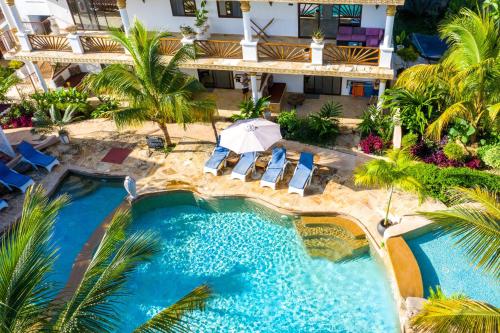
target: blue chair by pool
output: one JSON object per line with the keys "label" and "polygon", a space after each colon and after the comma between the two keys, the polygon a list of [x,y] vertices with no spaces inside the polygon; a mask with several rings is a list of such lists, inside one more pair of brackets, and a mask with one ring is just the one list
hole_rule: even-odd
{"label": "blue chair by pool", "polygon": [[214,149],[209,159],[205,164],[204,169],[204,173],[211,173],[217,176],[218,171],[225,166],[228,155],[229,157],[230,150],[221,146],[217,145]]}
{"label": "blue chair by pool", "polygon": [[288,193],[297,193],[304,197],[304,192],[307,186],[310,185],[314,171],[316,168],[313,163],[314,155],[308,152],[302,152],[289,185]]}
{"label": "blue chair by pool", "polygon": [[52,168],[59,164],[59,161],[54,157],[43,153],[33,147],[32,145],[25,141],[22,141],[17,147],[17,149],[22,156],[22,160],[32,165],[37,170],[39,166],[45,168],[49,172],[51,172]]}
{"label": "blue chair by pool", "polygon": [[0,211],[8,207],[8,206],[7,202],[3,199],[0,199]]}
{"label": "blue chair by pool", "polygon": [[283,178],[286,167],[289,163],[286,158],[286,148],[278,147],[273,149],[271,158],[268,164],[265,172],[262,177],[260,184],[261,188],[266,186],[275,189],[278,182]]}
{"label": "blue chair by pool", "polygon": [[255,164],[259,155],[257,152],[248,152],[242,154],[238,162],[234,168],[231,174],[231,179],[239,179],[245,181],[249,173],[255,170]]}
{"label": "blue chair by pool", "polygon": [[19,189],[24,193],[28,187],[34,184],[34,181],[29,177],[18,173],[18,172],[14,171],[9,168],[2,162],[0,162],[0,184],[3,184],[8,190],[12,191],[12,187],[15,187]]}

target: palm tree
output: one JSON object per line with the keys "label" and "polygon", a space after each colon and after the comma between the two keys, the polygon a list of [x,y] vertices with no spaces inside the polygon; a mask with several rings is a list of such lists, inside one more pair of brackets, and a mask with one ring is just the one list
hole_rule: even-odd
{"label": "palm tree", "polygon": [[500,107],[500,86],[497,82],[500,78],[500,65],[499,58],[500,32],[498,23],[493,19],[488,8],[478,13],[465,8],[460,11],[458,15],[453,17],[440,27],[440,35],[449,45],[449,49],[440,63],[431,65],[418,65],[405,70],[399,77],[396,83],[396,87],[403,87],[411,91],[428,92],[430,86],[432,93],[438,91],[446,96],[446,107],[440,115],[427,129],[427,135],[439,140],[444,129],[457,117],[465,118],[475,128],[487,128],[495,123]]}
{"label": "palm tree", "polygon": [[142,23],[136,20],[129,33],[129,37],[120,31],[111,31],[111,38],[121,44],[131,56],[134,65],[115,64],[105,67],[100,73],[88,76],[84,85],[98,93],[104,93],[130,102],[130,106],[113,113],[113,118],[118,126],[134,125],[149,121],[156,123],[162,131],[168,146],[172,143],[167,127],[167,123],[176,123],[185,125],[196,119],[210,120],[215,110],[215,104],[212,100],[199,98],[204,88],[198,80],[181,72],[178,67],[181,62],[195,57],[195,52],[192,46],[182,46],[166,65],[160,58],[160,39],[170,35],[166,32],[148,32]]}
{"label": "palm tree", "polygon": [[[27,192],[20,221],[0,239],[0,261],[2,265],[0,272],[0,331],[16,333],[29,332],[111,332],[116,330],[121,317],[114,307],[124,294],[123,288],[129,277],[140,264],[150,260],[159,250],[159,244],[154,233],[148,231],[125,234],[130,221],[130,214],[126,211],[119,211],[115,214],[100,243],[97,247],[76,289],[67,300],[57,297],[54,285],[49,281],[48,274],[52,270],[58,251],[52,239],[53,228],[58,212],[69,199],[65,195],[50,201],[41,187],[34,187]],[[188,329],[183,317],[194,310],[203,309],[206,301],[210,294],[210,289],[204,285],[195,289],[175,304],[163,310],[135,330],[135,332],[186,332]]]}
{"label": "palm tree", "polygon": [[268,108],[270,103],[269,101],[269,97],[262,97],[255,101],[252,99],[245,99],[240,102],[239,106],[240,110],[240,114],[233,115],[233,120],[250,119],[261,117]]}
{"label": "palm tree", "polygon": [[374,159],[362,165],[355,170],[354,177],[354,181],[356,185],[361,185],[371,187],[379,187],[389,189],[389,196],[383,226],[386,227],[390,226],[388,219],[389,212],[393,194],[395,188],[415,193],[419,196],[419,200],[423,200],[424,196],[423,186],[410,174],[409,169],[415,162],[405,150],[395,149],[388,152],[385,159]]}

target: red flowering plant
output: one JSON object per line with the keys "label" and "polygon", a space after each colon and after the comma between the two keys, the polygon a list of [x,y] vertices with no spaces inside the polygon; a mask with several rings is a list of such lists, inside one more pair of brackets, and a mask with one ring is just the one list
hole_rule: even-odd
{"label": "red flowering plant", "polygon": [[383,151],[385,145],[384,144],[383,139],[378,136],[371,133],[368,136],[360,141],[359,145],[363,152],[369,154],[381,154]]}

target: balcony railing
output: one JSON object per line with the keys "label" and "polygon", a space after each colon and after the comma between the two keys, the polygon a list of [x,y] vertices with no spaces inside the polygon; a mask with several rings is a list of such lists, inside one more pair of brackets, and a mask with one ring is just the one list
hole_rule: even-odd
{"label": "balcony railing", "polygon": [[66,36],[44,35],[28,35],[28,38],[33,50],[39,50],[60,51],[64,51],[71,52],[72,50],[70,46],[69,42]]}
{"label": "balcony railing", "polygon": [[367,65],[378,66],[379,62],[380,52],[379,48],[372,47],[352,46],[338,46],[331,44],[326,44],[323,52],[324,62],[330,64],[350,64]]}
{"label": "balcony railing", "polygon": [[196,52],[198,57],[213,58],[222,58],[241,59],[243,58],[242,49],[239,41],[233,40],[196,40],[195,42]]}
{"label": "balcony railing", "polygon": [[7,31],[0,32],[0,51],[1,53],[5,53],[15,48],[16,46],[16,41],[15,37],[11,31],[7,29]]}
{"label": "balcony railing", "polygon": [[290,61],[293,62],[311,62],[311,53],[310,46],[306,44],[296,44],[282,43],[268,42],[258,43],[258,55],[259,59],[266,60]]}
{"label": "balcony railing", "polygon": [[123,53],[124,51],[123,47],[117,42],[106,36],[80,36],[80,41],[85,52],[106,53]]}
{"label": "balcony railing", "polygon": [[173,56],[182,46],[181,40],[177,38],[161,38],[160,41],[160,52],[162,55]]}

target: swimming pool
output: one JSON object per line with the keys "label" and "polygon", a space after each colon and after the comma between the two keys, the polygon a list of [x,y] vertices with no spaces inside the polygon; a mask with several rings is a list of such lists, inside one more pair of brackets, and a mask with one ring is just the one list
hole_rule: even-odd
{"label": "swimming pool", "polygon": [[419,264],[423,280],[425,296],[429,295],[429,287],[434,287],[440,285],[445,294],[449,295],[453,293],[463,293],[474,299],[485,301],[496,306],[500,306],[500,286],[494,278],[475,269],[471,266],[470,262],[463,251],[454,245],[455,239],[449,234],[438,234],[434,232],[429,232],[421,236],[407,240],[407,242],[414,254]]}
{"label": "swimming pool", "polygon": [[[383,266],[368,254],[339,264],[309,257],[293,225],[292,219],[243,199],[202,200],[187,192],[175,192],[142,200],[134,205],[132,229],[138,230],[153,229],[160,235],[162,250],[151,263],[143,264],[127,284],[128,295],[121,306],[120,312],[126,320],[116,332],[130,332],[164,307],[168,306],[202,283],[209,283],[216,295],[208,302],[206,311],[194,313],[190,320],[194,332],[398,332],[398,325],[396,307]],[[56,235],[61,244],[61,260],[55,268],[67,277],[72,261],[94,229],[123,198],[125,192],[113,182],[99,184],[96,190],[74,200],[72,205],[63,211],[57,225]],[[79,216],[86,210],[93,216]]]}

